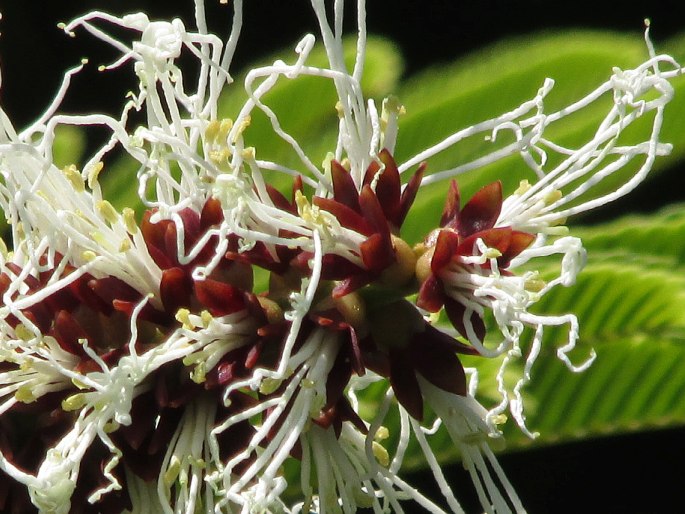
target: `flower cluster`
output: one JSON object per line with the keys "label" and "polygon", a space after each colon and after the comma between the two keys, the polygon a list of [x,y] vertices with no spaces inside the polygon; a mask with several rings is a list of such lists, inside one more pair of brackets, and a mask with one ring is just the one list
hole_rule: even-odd
{"label": "flower cluster", "polygon": [[[11,247],[0,256],[0,507],[3,511],[88,512],[350,512],[369,507],[376,512],[403,512],[402,502],[412,500],[429,512],[462,512],[431,450],[428,437],[443,426],[459,449],[486,512],[524,511],[488,444],[507,410],[527,433],[521,395],[547,326],[568,326],[568,341],[557,353],[573,370],[581,370],[568,357],[579,335],[575,316],[533,313],[533,305],[553,287],[572,285],[586,258],[581,242],[567,233],[564,219],[624,195],[644,178],[656,157],[670,151],[658,139],[663,110],[673,94],[668,79],[680,71],[670,58],[655,55],[634,71],[615,70],[608,83],[564,110],[545,114],[543,101],[554,83],[546,82],[534,98],[517,109],[464,130],[399,165],[394,157],[400,106],[391,98],[379,109],[361,93],[366,28],[360,15],[356,64],[350,73],[343,58],[342,1],[328,12],[323,0],[312,0],[329,61],[324,68],[309,64],[313,35],[299,42],[292,65],[281,61],[248,72],[244,85],[249,98],[232,120],[219,118],[217,103],[223,88],[233,83],[228,70],[241,25],[242,1],[235,0],[233,30],[226,44],[207,31],[202,2],[197,1],[197,32],[188,31],[181,21],[150,21],[144,14],[116,17],[96,11],[63,27],[69,34],[83,28],[123,52],[111,67],[132,64],[140,84],[117,120],[106,115],[68,116],[57,113],[69,79],[44,116],[20,133],[0,110],[0,204],[11,227]],[[338,142],[322,165],[314,163],[264,99],[281,78],[293,79],[317,76],[332,82],[338,97]],[[515,141],[479,158],[480,165],[518,154],[531,169],[531,179],[505,198],[502,182],[486,184],[466,202],[461,199],[456,177],[475,163],[462,163],[450,170],[430,170],[430,157],[476,133],[495,137],[507,129]],[[62,124],[103,125],[111,130],[111,140],[81,165],[58,169],[51,160],[55,128]],[[117,210],[104,196],[98,177],[115,147],[138,163],[138,191],[145,211]],[[566,148],[546,138],[546,128],[608,93],[615,102],[592,139],[579,148]],[[402,229],[423,186],[448,178],[443,214],[416,245],[403,239]],[[295,168],[257,158],[259,149],[245,144],[253,111],[265,113],[275,136],[290,145],[300,164]],[[445,495],[446,508],[435,503],[400,477],[409,439],[415,438]],[[476,400],[475,370],[464,368],[460,355],[503,359],[497,385],[502,401],[488,410]],[[632,161],[639,162],[634,177],[609,194],[592,194],[598,183]],[[651,116],[652,138],[632,146],[620,142],[623,130],[636,119]],[[540,276],[536,261],[560,256],[560,271],[554,278]],[[178,63],[183,54],[199,60],[200,74],[188,81]],[[523,358],[525,374],[512,386],[503,379],[506,367]],[[113,24],[133,34],[131,43],[115,40],[103,25]],[[291,193],[275,188],[271,176],[289,175]],[[392,440],[385,424],[393,408],[400,421]],[[552,169],[545,169],[548,152],[562,157]],[[285,471],[292,461],[299,463],[299,479]],[[257,287],[254,275],[268,276],[268,287]],[[144,112],[145,124],[133,127],[139,112]],[[301,492],[288,504],[298,481]],[[363,406],[375,398],[373,412]]]}

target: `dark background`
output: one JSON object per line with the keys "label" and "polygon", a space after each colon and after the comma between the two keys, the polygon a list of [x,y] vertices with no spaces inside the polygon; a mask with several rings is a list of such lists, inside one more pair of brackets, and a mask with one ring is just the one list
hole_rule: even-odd
{"label": "dark background", "polygon": [[[501,462],[530,513],[656,513],[685,511],[685,431],[675,429],[579,442],[501,455]],[[652,37],[658,48],[659,41],[685,29],[685,3],[680,0],[643,1],[635,8],[624,2],[583,0],[571,2],[485,0],[479,1],[438,0],[367,0],[368,24],[371,32],[386,35],[400,45],[407,62],[407,75],[430,65],[450,60],[471,50],[514,34],[531,34],[543,30],[571,28],[602,28],[642,33],[644,17],[652,20]],[[118,14],[144,9],[152,18],[182,17],[192,27],[192,0],[121,0],[114,2],[96,1],[0,0],[3,18],[0,22],[0,61],[3,77],[0,103],[18,127],[30,122],[46,107],[60,83],[62,73],[88,55],[92,66],[76,79],[63,109],[72,112],[103,111],[117,113],[125,93],[133,87],[128,70],[103,75],[94,71],[99,64],[110,62],[116,55],[81,31],[74,41],[56,28],[56,24],[99,7]],[[281,47],[293,45],[306,31],[316,31],[316,21],[305,0],[247,0],[244,28],[234,64],[236,68]],[[478,511],[467,474],[456,465],[447,471],[470,513]],[[211,29],[223,36],[228,31],[230,10],[215,0],[207,0]],[[666,193],[659,188],[681,170],[673,170],[649,186],[663,200]],[[669,193],[668,200],[683,199],[683,188]],[[417,475],[412,482],[425,479]]]}

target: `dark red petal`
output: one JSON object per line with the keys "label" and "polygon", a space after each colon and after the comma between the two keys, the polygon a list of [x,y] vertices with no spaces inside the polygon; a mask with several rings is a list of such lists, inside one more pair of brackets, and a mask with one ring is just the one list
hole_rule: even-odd
{"label": "dark red petal", "polygon": [[264,343],[263,339],[257,341],[250,349],[247,353],[244,363],[244,367],[247,369],[251,369],[255,367],[259,361]]}
{"label": "dark red petal", "polygon": [[379,153],[379,157],[384,166],[384,169],[377,182],[375,192],[380,204],[387,219],[396,227],[400,225],[399,221],[401,210],[400,200],[401,184],[399,172],[396,164],[391,154],[386,148]]}
{"label": "dark red petal", "polygon": [[505,268],[510,265],[511,260],[520,254],[524,250],[530,246],[535,239],[535,235],[519,231],[512,231],[508,248],[504,251],[502,256],[498,258],[498,265],[503,268]]}
{"label": "dark red petal", "polygon": [[430,341],[431,348],[438,348],[454,353],[458,353],[470,355],[479,355],[479,353],[473,346],[465,344],[428,323],[425,324],[425,335]]}
{"label": "dark red petal", "polygon": [[362,273],[348,277],[337,284],[333,289],[331,295],[334,298],[340,298],[370,283],[374,279],[374,275],[370,273]]}
{"label": "dark red petal", "polygon": [[414,201],[419,189],[427,165],[425,162],[420,164],[417,170],[405,187],[400,198],[400,206],[397,220],[395,220],[396,226],[399,228],[403,223]]}
{"label": "dark red petal", "polygon": [[508,254],[509,249],[512,239],[512,231],[510,227],[489,229],[484,231],[475,233],[462,241],[455,252],[460,255],[472,255],[481,253],[475,248],[475,244],[478,239],[482,239],[485,245],[489,248],[497,249],[503,256]]}
{"label": "dark red petal", "polygon": [[81,301],[84,305],[97,312],[109,315],[114,311],[110,301],[108,302],[102,299],[89,285],[93,279],[90,275],[86,274],[82,278],[71,283],[69,287],[73,295]]}
{"label": "dark red petal", "polygon": [[142,295],[136,290],[122,280],[111,276],[98,279],[93,279],[88,281],[88,285],[96,295],[111,306],[114,300],[122,300],[132,302],[137,302],[142,299]]}
{"label": "dark red petal", "polygon": [[363,268],[338,255],[333,254],[323,255],[322,262],[322,278],[325,280],[342,280],[352,275],[355,275],[364,272]]}
{"label": "dark red petal", "polygon": [[170,258],[166,255],[165,236],[168,224],[172,222],[168,220],[162,220],[157,223],[151,223],[150,219],[155,212],[154,210],[148,210],[143,215],[140,228],[147,247],[148,251],[155,262],[160,268],[164,269],[172,266],[173,264]]}
{"label": "dark red petal", "polygon": [[341,398],[336,407],[340,417],[346,421],[350,421],[357,429],[360,433],[364,434],[368,434],[368,429],[364,422],[350,404],[347,398]]}
{"label": "dark red petal", "polygon": [[204,206],[200,215],[200,227],[203,232],[214,226],[220,225],[224,218],[221,204],[218,199],[211,197],[206,201]]}
{"label": "dark red petal", "polygon": [[379,273],[392,264],[395,260],[395,255],[390,238],[376,232],[360,245],[361,256],[365,266],[371,273]]}
{"label": "dark red petal", "polygon": [[[156,309],[149,303],[147,302],[139,312],[137,319],[147,321],[161,325],[166,325],[173,319],[171,315],[172,313],[163,312]],[[128,318],[132,317],[135,309],[139,304],[139,301],[128,301],[115,299],[112,303],[115,310],[124,313]]]}
{"label": "dark red petal", "polygon": [[342,226],[367,236],[374,232],[368,222],[359,214],[352,209],[336,200],[323,198],[314,196],[313,200],[313,204],[330,213],[339,221]]}
{"label": "dark red petal", "polygon": [[89,338],[86,332],[67,310],[61,310],[56,315],[54,323],[54,335],[61,348],[74,355],[81,357],[87,357],[80,340]]}
{"label": "dark red petal", "polygon": [[192,280],[188,274],[182,269],[178,267],[163,270],[160,286],[160,295],[165,310],[169,313],[175,313],[180,307],[190,307],[190,300],[193,289]]}
{"label": "dark red petal", "polygon": [[[452,324],[455,328],[464,338],[469,339],[464,319],[467,313],[464,305],[449,297],[445,297],[445,311]],[[473,329],[477,338],[481,342],[484,340],[486,332],[485,324],[480,316],[474,311],[469,311],[470,321]]]}
{"label": "dark red petal", "polygon": [[451,180],[450,183],[440,223],[440,227],[448,227],[456,229],[456,223],[460,210],[460,193],[456,180]]}
{"label": "dark red petal", "polygon": [[302,177],[301,175],[297,175],[293,181],[292,190],[291,203],[294,207],[294,212],[297,212],[296,205],[296,194],[298,191],[302,193],[304,189]]}
{"label": "dark red petal", "polygon": [[465,397],[467,389],[465,372],[457,354],[431,344],[428,339],[428,332],[415,335],[416,340],[410,346],[412,360],[418,372],[431,383],[442,390]]}
{"label": "dark red petal", "polygon": [[[174,408],[167,408],[162,411],[155,430],[147,448],[148,455],[155,455],[168,447],[171,438],[177,429],[183,410]],[[159,473],[154,476],[146,480],[150,481],[154,478],[158,477]]]}
{"label": "dark red petal", "polygon": [[432,273],[423,283],[420,288],[416,303],[418,307],[429,312],[438,312],[442,307],[444,303],[445,297],[443,286],[441,281]]}
{"label": "dark red petal", "polygon": [[117,435],[122,437],[134,450],[140,449],[144,441],[155,428],[157,423],[156,419],[159,413],[157,408],[154,395],[149,392],[138,395],[133,401],[131,408],[131,417],[133,422],[129,425],[120,427],[117,431]]}
{"label": "dark red petal", "polygon": [[371,227],[373,231],[387,236],[388,240],[390,240],[390,231],[386,217],[382,207],[378,199],[369,185],[364,185],[359,197],[361,211],[364,217]]}
{"label": "dark red petal", "polygon": [[266,187],[268,195],[275,207],[290,213],[297,214],[297,208],[278,190],[271,185],[267,183]]}
{"label": "dark red petal", "polygon": [[337,161],[333,160],[331,163],[331,172],[332,176],[335,201],[339,202],[355,212],[360,213],[359,198],[359,192],[350,173]]}
{"label": "dark red petal", "polygon": [[195,293],[198,299],[209,311],[213,316],[220,316],[233,313],[245,308],[246,304],[242,291],[228,284],[207,278],[203,280],[198,280],[194,281]]}
{"label": "dark red petal", "polygon": [[391,349],[389,357],[390,363],[390,381],[397,399],[410,415],[419,421],[423,420],[423,399],[413,365],[412,359],[406,349]]}
{"label": "dark red petal", "polygon": [[370,163],[365,172],[363,180],[362,186],[370,185],[380,169],[380,164],[375,160]]}
{"label": "dark red petal", "polygon": [[323,409],[329,408],[337,404],[340,399],[343,398],[344,390],[350,380],[351,374],[351,369],[346,352],[339,352],[331,369],[326,379],[326,402]]}
{"label": "dark red petal", "polygon": [[501,182],[497,181],[484,187],[477,192],[464,207],[459,214],[457,222],[457,229],[461,237],[467,237],[474,233],[492,228],[497,220],[500,213],[503,199]]}
{"label": "dark red petal", "polygon": [[431,271],[436,274],[440,272],[444,267],[448,265],[454,255],[458,252],[459,244],[459,237],[456,233],[449,229],[445,229],[439,231],[435,246],[433,255],[431,259]]}
{"label": "dark red petal", "polygon": [[[188,253],[192,247],[202,235],[200,214],[190,208],[186,208],[179,211],[177,216],[181,217],[184,234],[184,238],[185,252]],[[174,249],[177,247],[174,243]]]}
{"label": "dark red petal", "polygon": [[349,332],[350,340],[349,344],[351,352],[351,366],[353,371],[359,376],[363,376],[365,372],[360,344],[355,328],[349,325]]}

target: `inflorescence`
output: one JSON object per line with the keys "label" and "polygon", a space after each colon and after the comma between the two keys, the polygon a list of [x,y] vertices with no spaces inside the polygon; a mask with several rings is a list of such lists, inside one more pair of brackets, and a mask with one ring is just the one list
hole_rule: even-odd
{"label": "inflorescence", "polygon": [[[568,340],[556,353],[574,371],[585,369],[593,359],[574,365],[568,355],[579,337],[576,316],[540,314],[531,307],[553,287],[571,285],[585,263],[585,250],[564,224],[567,218],[623,196],[644,178],[656,157],[671,150],[658,139],[663,110],[673,94],[668,80],[681,70],[668,56],[656,56],[647,37],[650,59],[635,70],[618,70],[593,93],[560,111],[544,113],[544,101],[554,83],[547,80],[534,98],[511,112],[461,131],[401,164],[394,159],[400,107],[395,98],[384,102],[380,112],[361,92],[366,30],[362,8],[358,21],[357,59],[350,73],[343,59],[342,2],[336,2],[330,24],[323,0],[312,0],[328,59],[326,68],[307,63],[315,41],[310,34],[298,44],[293,64],[281,61],[249,71],[244,84],[249,98],[233,120],[219,118],[217,103],[222,89],[233,83],[228,71],[240,29],[242,1],[234,0],[234,27],[226,44],[207,31],[202,1],[196,3],[198,32],[188,31],[182,22],[150,21],[144,14],[116,17],[96,11],[65,26],[65,32],[85,29],[123,53],[111,67],[132,63],[140,84],[118,119],[106,115],[70,116],[57,113],[68,81],[44,116],[19,134],[0,110],[0,203],[11,228],[11,248],[0,257],[0,506],[4,511],[79,512],[352,512],[365,507],[377,512],[403,512],[401,502],[412,500],[429,512],[462,512],[428,442],[441,425],[458,448],[486,512],[524,511],[489,446],[508,412],[527,434],[521,394],[541,345],[545,326],[567,326]],[[315,75],[331,82],[338,94],[338,143],[323,163],[314,163],[264,99],[279,80]],[[456,176],[473,163],[456,163],[452,170],[430,170],[430,157],[474,135],[490,136],[493,145],[504,130],[514,138],[478,160],[483,165],[516,154],[531,168],[531,178],[506,197],[502,181],[486,184],[469,199],[461,198]],[[55,127],[65,124],[106,126],[112,139],[81,166],[58,169],[51,160]],[[139,166],[137,186],[145,211],[118,210],[104,197],[98,178],[113,148],[123,149]],[[545,129],[607,94],[614,102],[592,139],[577,148],[567,148],[546,138]],[[415,244],[403,239],[402,229],[423,186],[445,179],[444,212]],[[288,143],[301,164],[296,169],[258,158],[260,148],[245,145],[253,111],[265,113],[276,137]],[[414,437],[444,494],[446,507],[437,505],[401,478],[404,454]],[[496,387],[502,400],[487,410],[476,399],[476,370],[462,364],[465,354],[470,360],[501,358]],[[620,139],[624,129],[638,117],[650,117],[653,129],[650,140],[629,146]],[[594,195],[591,189],[622,167],[635,163],[635,174],[611,193]],[[200,71],[189,94],[178,60],[185,53],[200,61]],[[542,277],[535,262],[554,257],[560,262],[558,275]],[[103,26],[110,23],[134,33],[131,44],[110,37]],[[503,378],[512,361],[523,361],[523,375],[512,384]],[[289,175],[288,191],[273,186],[271,176]],[[132,128],[129,116],[144,111],[146,124]],[[384,424],[394,410],[399,423],[393,435]],[[269,277],[264,291],[255,287],[255,274]],[[284,472],[293,461],[299,463],[299,476]],[[547,169],[547,154],[561,156]]]}

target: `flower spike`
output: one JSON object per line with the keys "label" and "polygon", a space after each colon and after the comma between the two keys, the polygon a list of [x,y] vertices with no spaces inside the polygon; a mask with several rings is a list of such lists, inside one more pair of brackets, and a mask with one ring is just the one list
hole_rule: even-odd
{"label": "flower spike", "polygon": [[[582,371],[591,361],[575,366],[568,355],[580,333],[576,316],[542,314],[536,303],[555,287],[571,285],[585,264],[585,249],[564,225],[566,218],[619,198],[643,180],[657,157],[671,150],[658,139],[664,111],[674,92],[668,81],[683,71],[671,58],[654,54],[635,70],[615,70],[606,84],[566,108],[546,113],[545,100],[554,83],[546,80],[532,100],[499,116],[460,131],[401,163],[400,100],[389,96],[380,107],[364,97],[365,7],[360,0],[355,61],[349,70],[342,30],[347,14],[344,1],[311,0],[328,63],[318,65],[311,59],[316,37],[305,35],[291,57],[247,71],[243,84],[234,84],[228,71],[241,27],[242,0],[233,0],[233,30],[227,42],[208,32],[203,1],[196,0],[196,31],[181,21],[150,20],[144,12],[120,17],[98,12],[86,14],[63,27],[72,36],[84,30],[114,48],[121,56],[106,69],[129,66],[140,83],[119,114],[61,115],[61,102],[75,67],[45,115],[19,132],[0,109],[0,205],[9,224],[10,248],[0,245],[0,508],[4,512],[210,512],[217,514],[260,512],[403,512],[408,501],[428,512],[464,512],[445,477],[429,440],[440,427],[459,450],[483,507],[488,513],[526,512],[490,448],[506,411],[527,435],[522,393],[549,326],[568,326],[568,341],[555,352],[574,371]],[[321,167],[283,123],[268,93],[283,79],[296,81],[310,75],[331,83],[337,95],[337,141]],[[56,167],[51,154],[59,125],[106,126],[111,139],[78,166]],[[506,197],[510,184],[492,181],[463,202],[455,176],[510,156],[519,156],[532,174]],[[588,142],[571,149],[549,138],[547,128],[586,107],[606,93],[613,105]],[[112,173],[115,146],[134,162],[139,203],[117,211],[98,179]],[[445,181],[445,204],[438,225],[424,227],[423,241],[413,247],[402,233],[405,223],[420,226],[410,210],[425,186]],[[402,478],[411,439],[422,454],[446,501],[440,506]],[[475,134],[493,146],[472,162],[454,162],[450,169],[427,171],[427,162],[440,152]],[[478,363],[497,356],[502,364],[493,385],[502,398],[487,408],[476,399]],[[261,157],[265,137],[287,144],[296,163],[272,162]],[[222,91],[244,87],[247,101],[228,118],[219,119]],[[652,133],[645,142],[624,141],[624,129],[641,117],[652,121]],[[594,188],[628,163],[637,173],[609,193]],[[557,258],[559,274],[538,273],[537,260]],[[512,382],[506,366],[523,358],[523,374]],[[257,113],[272,131],[256,136],[251,123]],[[280,174],[292,179],[292,194],[282,194]],[[292,465],[300,470],[299,485],[282,471]],[[497,135],[510,130],[513,138],[503,146]],[[183,73],[188,59],[198,59],[191,73]]]}

